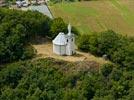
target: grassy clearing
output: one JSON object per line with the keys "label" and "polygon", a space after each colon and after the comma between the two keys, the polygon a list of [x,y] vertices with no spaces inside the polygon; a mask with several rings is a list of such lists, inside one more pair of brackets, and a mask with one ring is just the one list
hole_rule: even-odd
{"label": "grassy clearing", "polygon": [[104,31],[108,29],[111,29],[119,33],[130,36],[134,36],[134,1],[132,0],[102,0],[100,1],[81,2],[69,3],[67,3],[55,4],[51,6],[50,7],[55,17],[62,17],[67,23],[71,22],[73,25],[77,27],[81,34],[89,34],[92,32],[99,32]]}

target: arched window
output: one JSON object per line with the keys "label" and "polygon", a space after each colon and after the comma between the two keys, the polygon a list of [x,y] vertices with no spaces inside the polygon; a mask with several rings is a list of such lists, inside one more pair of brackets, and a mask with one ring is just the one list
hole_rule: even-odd
{"label": "arched window", "polygon": [[73,43],[73,39],[72,37],[72,41]]}
{"label": "arched window", "polygon": [[72,53],[73,54],[74,54],[73,50]]}
{"label": "arched window", "polygon": [[68,38],[67,41],[68,43]]}

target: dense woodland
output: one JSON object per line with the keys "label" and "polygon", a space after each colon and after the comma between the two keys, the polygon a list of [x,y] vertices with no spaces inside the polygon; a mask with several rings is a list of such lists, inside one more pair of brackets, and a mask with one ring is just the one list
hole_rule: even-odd
{"label": "dense woodland", "polygon": [[[47,36],[50,38],[54,38],[59,32],[67,32],[67,26],[61,18],[56,18],[53,20],[52,20],[46,16],[38,12],[34,11],[27,11],[25,12],[21,11],[4,9],[0,9],[0,63],[3,63],[15,61],[20,59],[22,60],[27,59],[32,57],[37,53],[31,45],[30,40],[37,35],[40,35],[44,37]],[[76,29],[74,28],[73,27],[73,32],[77,34],[78,33]]]}
{"label": "dense woodland", "polygon": [[121,66],[122,67],[132,70],[130,69],[134,69],[134,38],[132,37],[123,36],[118,34],[111,30],[110,30],[103,32],[99,33],[95,33],[88,35],[83,35],[79,36],[78,43],[78,48],[83,51],[92,53],[93,54],[97,56],[100,56],[107,55],[107,58],[113,62]]}
{"label": "dense woodland", "polygon": [[16,11],[17,10],[0,9],[0,59],[1,63],[10,62],[15,60],[22,59],[31,58],[35,53],[35,51],[29,43],[30,38],[37,33],[45,35],[47,34],[44,32],[48,32],[49,24],[50,19],[48,17],[44,16],[41,14],[37,12],[34,13],[30,11],[26,12]]}
{"label": "dense woodland", "polygon": [[117,33],[111,30],[99,33],[95,33],[88,35],[79,35],[77,29],[73,28],[73,32],[78,35],[78,48],[85,52],[89,52],[97,56],[107,55],[107,59],[112,62],[101,66],[94,62],[94,64],[83,62],[70,63],[70,62],[61,61],[49,58],[43,59],[30,59],[37,53],[32,46],[30,41],[37,35],[50,38],[53,39],[60,31],[67,32],[67,25],[61,18],[57,18],[52,20],[38,12],[29,11],[25,12],[21,11],[5,9],[0,9],[0,71],[0,100],[92,100],[90,99],[97,100],[133,100],[134,98],[134,39],[126,36],[122,36]]}

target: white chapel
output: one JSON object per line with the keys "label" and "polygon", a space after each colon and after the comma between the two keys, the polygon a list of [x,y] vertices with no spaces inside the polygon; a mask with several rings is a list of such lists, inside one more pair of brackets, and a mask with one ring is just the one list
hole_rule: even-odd
{"label": "white chapel", "polygon": [[71,56],[72,55],[75,53],[75,37],[73,33],[71,31],[71,26],[69,23],[68,28],[68,34],[65,34],[62,32],[59,33],[52,42],[53,42],[53,51],[55,54],[62,55],[67,55]]}

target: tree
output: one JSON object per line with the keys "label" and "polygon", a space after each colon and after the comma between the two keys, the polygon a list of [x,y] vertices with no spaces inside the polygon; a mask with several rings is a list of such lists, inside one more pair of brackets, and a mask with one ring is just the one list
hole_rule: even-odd
{"label": "tree", "polygon": [[62,20],[64,19],[59,18],[55,18],[52,23],[51,26],[50,31],[48,35],[50,37],[53,39],[55,36],[59,34],[59,32],[62,32],[67,33],[67,24],[64,24],[66,23]]}
{"label": "tree", "polygon": [[107,54],[109,57],[113,52],[114,51],[118,48],[118,43],[119,39],[120,39],[118,34],[111,30],[106,31],[101,33],[100,34],[98,37],[98,52],[97,50],[98,54],[102,55]]}
{"label": "tree", "polygon": [[35,54],[36,53],[32,46],[31,47],[29,42],[34,35],[41,35],[46,36],[50,29],[50,27],[51,19],[36,11],[25,11],[27,12],[14,10],[4,9],[0,9],[0,29],[0,47],[1,45],[0,52],[0,59],[1,63],[11,62],[16,60],[32,58]]}
{"label": "tree", "polygon": [[106,77],[111,73],[114,66],[113,64],[108,64],[110,63],[102,65],[101,70],[102,75],[105,77]]}
{"label": "tree", "polygon": [[89,52],[90,51],[90,47],[89,43],[90,45],[89,39],[90,35],[80,35],[78,41],[78,48],[83,51]]}
{"label": "tree", "polygon": [[120,48],[116,51],[114,53],[112,57],[113,62],[120,64],[122,67],[128,67],[128,69],[134,69],[134,65],[133,67],[134,63],[134,59],[133,61],[134,57],[134,51],[133,53],[134,49],[134,43],[129,43],[129,44]]}
{"label": "tree", "polygon": [[129,45],[125,47],[125,51],[126,55],[125,57],[125,61],[123,62],[124,66],[129,67],[127,68],[131,70],[134,69],[134,43],[130,43]]}

